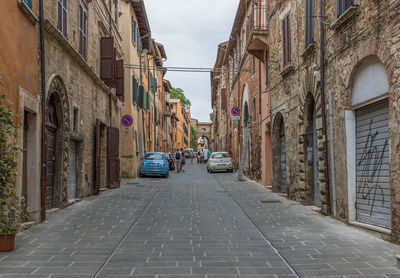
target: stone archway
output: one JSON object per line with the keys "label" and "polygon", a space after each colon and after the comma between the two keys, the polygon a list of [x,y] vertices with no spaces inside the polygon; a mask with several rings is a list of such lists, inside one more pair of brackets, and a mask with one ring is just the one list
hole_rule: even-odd
{"label": "stone archway", "polygon": [[[60,76],[54,75],[49,78],[46,91],[46,108],[54,114],[50,117],[53,117],[52,121],[56,128],[53,128],[53,136],[55,140],[54,161],[54,173],[53,198],[53,202],[52,207],[58,207],[62,208],[66,206],[68,201],[68,181],[69,159],[69,142],[70,128],[69,105],[67,92],[63,81]],[[49,137],[49,133],[46,129],[46,147],[48,144]]]}
{"label": "stone archway", "polygon": [[288,193],[286,154],[286,139],[285,124],[283,116],[281,112],[278,112],[274,117],[272,133],[272,146],[273,168],[273,181],[272,188],[274,192]]}
{"label": "stone archway", "polygon": [[[305,204],[312,204],[317,203],[319,206],[319,202],[315,202],[315,195],[314,184],[318,182],[319,192],[319,197],[322,211],[326,212],[328,206],[326,193],[329,192],[326,188],[326,177],[324,177],[325,169],[325,164],[323,161],[324,153],[323,145],[322,118],[320,83],[320,75],[315,65],[305,69],[302,79],[299,94],[299,168],[300,176],[299,185],[300,201]],[[311,128],[314,128],[315,140],[314,144],[307,144],[307,132],[310,128],[310,120],[311,122]],[[312,165],[318,164],[318,166],[312,170],[310,175],[310,167],[308,167],[308,163],[314,156],[316,161],[313,161]],[[315,146],[314,153],[307,153],[307,145]],[[317,176],[315,181],[315,176]]]}

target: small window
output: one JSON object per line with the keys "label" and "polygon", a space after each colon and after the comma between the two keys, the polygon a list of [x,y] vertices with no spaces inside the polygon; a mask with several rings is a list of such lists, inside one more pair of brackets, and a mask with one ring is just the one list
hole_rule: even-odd
{"label": "small window", "polygon": [[67,0],[57,0],[57,27],[60,32],[65,36],[63,37],[67,37],[67,21],[68,5]]}
{"label": "small window", "polygon": [[79,9],[79,52],[82,57],[86,59],[87,49],[87,10],[85,6],[81,3]]}
{"label": "small window", "polygon": [[131,38],[133,43],[136,44],[137,40],[137,35],[136,22],[132,16],[131,30],[132,28],[131,33],[132,38]]}
{"label": "small window", "polygon": [[114,21],[117,26],[118,26],[119,10],[118,4],[118,0],[114,0]]}
{"label": "small window", "polygon": [[305,48],[309,46],[314,43],[314,10],[315,8],[314,3],[315,5],[314,0],[305,0]]}
{"label": "small window", "polygon": [[284,68],[290,64],[291,62],[291,37],[290,18],[290,13],[288,13],[284,18],[282,21],[282,38],[283,58],[283,66]]}
{"label": "small window", "polygon": [[339,17],[343,14],[354,5],[353,0],[337,0],[337,17]]}
{"label": "small window", "polygon": [[78,133],[79,131],[79,111],[77,107],[74,107],[73,116],[73,131],[74,133]]}

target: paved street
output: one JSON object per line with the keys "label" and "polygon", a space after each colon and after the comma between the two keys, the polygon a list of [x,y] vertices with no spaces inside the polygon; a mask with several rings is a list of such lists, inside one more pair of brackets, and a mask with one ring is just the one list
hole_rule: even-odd
{"label": "paved street", "polygon": [[227,278],[240,277],[360,277],[389,278],[400,277],[400,271],[396,267],[395,255],[400,253],[400,248],[352,227],[319,214],[306,207],[275,194],[253,182],[236,183],[234,174],[207,174],[205,166],[189,165],[185,173],[171,175],[170,179],[148,178],[124,182],[121,188],[104,192],[100,196],[79,202],[50,216],[48,222],[34,227],[18,235],[16,252],[0,254],[0,277],[159,277]]}

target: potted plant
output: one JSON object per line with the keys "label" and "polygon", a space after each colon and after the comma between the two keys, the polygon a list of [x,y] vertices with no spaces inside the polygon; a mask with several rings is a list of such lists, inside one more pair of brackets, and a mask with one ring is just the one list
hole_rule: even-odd
{"label": "potted plant", "polygon": [[5,97],[0,95],[0,250],[1,252],[13,250],[15,245],[15,235],[19,229],[21,221],[25,219],[27,215],[27,210],[24,198],[20,198],[16,190],[15,181],[17,173],[17,158],[22,149],[20,147],[17,142],[18,138],[18,126],[13,122],[14,115],[10,109],[3,104]]}

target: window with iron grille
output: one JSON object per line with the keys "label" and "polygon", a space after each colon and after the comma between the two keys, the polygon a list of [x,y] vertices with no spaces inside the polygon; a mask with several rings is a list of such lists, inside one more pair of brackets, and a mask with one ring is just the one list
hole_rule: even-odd
{"label": "window with iron grille", "polygon": [[290,13],[288,13],[284,18],[282,21],[282,38],[283,58],[283,69],[291,63],[291,37],[290,18]]}
{"label": "window with iron grille", "polygon": [[343,14],[350,8],[354,5],[353,0],[337,0],[337,17],[339,17]]}
{"label": "window with iron grille", "polygon": [[63,37],[67,37],[67,22],[68,4],[68,0],[57,0],[57,27],[60,32],[65,36]]}
{"label": "window with iron grille", "polygon": [[86,59],[87,49],[87,11],[85,6],[81,3],[79,9],[79,52],[82,57]]}
{"label": "window with iron grille", "polygon": [[314,15],[315,5],[314,0],[305,0],[305,48],[309,46],[314,43]]}

